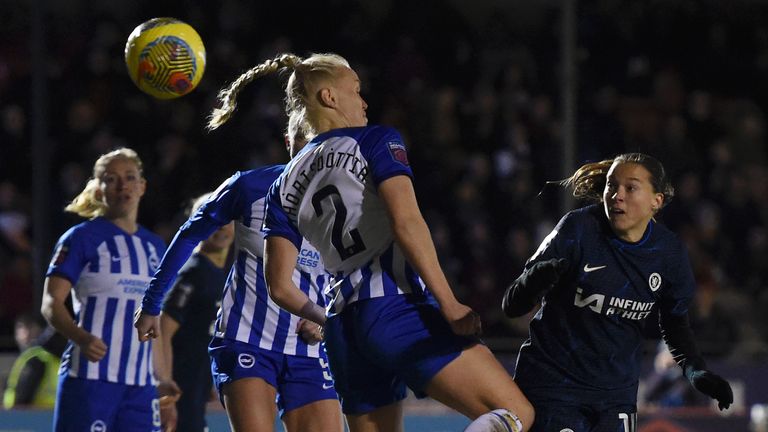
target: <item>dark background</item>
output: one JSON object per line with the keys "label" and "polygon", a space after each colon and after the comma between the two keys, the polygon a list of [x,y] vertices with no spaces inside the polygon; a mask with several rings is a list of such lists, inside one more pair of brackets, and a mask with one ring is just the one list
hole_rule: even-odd
{"label": "dark background", "polygon": [[[520,273],[523,264],[565,211],[565,192],[544,182],[564,178],[581,163],[609,158],[626,151],[644,151],[662,159],[672,176],[678,195],[659,217],[687,243],[700,289],[692,309],[694,328],[705,355],[737,364],[765,362],[768,270],[768,175],[765,109],[768,102],[768,3],[761,1],[582,1],[576,7],[575,69],[577,78],[574,165],[563,170],[564,141],[561,32],[561,2],[403,0],[299,2],[224,1],[198,2],[53,0],[45,2],[0,0],[0,349],[14,350],[13,322],[20,313],[38,310],[42,276],[56,238],[79,219],[61,210],[84,186],[97,156],[117,146],[132,146],[144,160],[149,189],[141,205],[140,222],[169,240],[184,218],[182,211],[190,198],[212,189],[233,172],[287,160],[282,137],[284,127],[281,82],[277,77],[255,81],[240,95],[238,112],[226,126],[210,134],[202,129],[218,90],[249,68],[280,53],[336,52],[346,57],[361,76],[370,122],[397,126],[407,142],[419,202],[432,231],[445,270],[459,298],[482,314],[489,344],[498,352],[513,353],[527,333],[527,319],[503,319],[499,305],[504,288]],[[157,101],[139,91],[129,79],[122,57],[126,38],[137,24],[156,16],[172,16],[191,24],[200,34],[208,51],[206,73],[196,91],[177,100]]]}

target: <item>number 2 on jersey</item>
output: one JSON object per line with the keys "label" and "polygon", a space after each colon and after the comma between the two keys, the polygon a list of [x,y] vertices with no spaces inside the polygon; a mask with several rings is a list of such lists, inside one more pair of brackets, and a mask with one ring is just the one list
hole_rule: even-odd
{"label": "number 2 on jersey", "polygon": [[354,228],[348,232],[353,241],[351,245],[347,246],[343,245],[343,228],[347,215],[347,210],[340,193],[335,185],[327,185],[312,195],[312,203],[317,216],[323,216],[322,201],[329,197],[335,211],[335,215],[332,228],[331,237],[331,242],[339,254],[342,260],[346,259],[365,250],[366,248],[358,229]]}

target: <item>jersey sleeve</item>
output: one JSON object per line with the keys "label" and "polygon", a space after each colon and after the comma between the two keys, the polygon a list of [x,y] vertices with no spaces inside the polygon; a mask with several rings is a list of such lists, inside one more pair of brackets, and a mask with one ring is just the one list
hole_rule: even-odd
{"label": "jersey sleeve", "polygon": [[697,346],[688,318],[688,308],[695,292],[695,281],[686,250],[679,242],[679,252],[674,254],[670,262],[670,279],[665,286],[662,286],[662,292],[659,301],[659,325],[661,333],[675,361],[685,370],[689,366],[696,368],[705,368],[705,363]]}
{"label": "jersey sleeve", "polygon": [[577,228],[578,222],[574,212],[565,215],[551,232],[544,239],[534,254],[529,259],[526,263],[525,268],[528,269],[538,262],[546,261],[551,259],[564,258],[572,265],[578,261],[578,238],[579,234]]}
{"label": "jersey sleeve", "polygon": [[266,208],[264,222],[262,228],[266,238],[273,236],[277,236],[285,238],[293,243],[297,250],[301,250],[301,246],[303,239],[297,228],[291,221],[283,208],[280,193],[282,181],[285,176],[280,176],[271,186],[267,194],[265,202]]}
{"label": "jersey sleeve", "polygon": [[413,174],[408,161],[407,150],[402,138],[398,131],[392,128],[384,127],[376,127],[364,138],[360,145],[362,153],[368,163],[368,167],[371,171],[370,174],[376,186],[385,180],[398,175],[405,175],[412,178]]}
{"label": "jersey sleeve", "polygon": [[242,192],[237,181],[240,177],[240,172],[223,183],[201,207],[180,227],[163,257],[159,266],[145,293],[142,303],[142,311],[152,315],[159,315],[164,296],[175,279],[178,272],[191,255],[195,247],[218,229],[236,218],[238,209],[242,208]]}
{"label": "jersey sleeve", "polygon": [[677,259],[672,261],[670,266],[671,272],[671,276],[669,281],[667,281],[668,286],[663,288],[661,296],[659,300],[659,312],[663,314],[667,314],[679,316],[687,314],[689,306],[694,296],[696,284],[689,260],[687,252],[682,244],[679,244],[679,253],[674,254]]}
{"label": "jersey sleeve", "polygon": [[168,315],[181,325],[185,323],[187,319],[190,304],[191,304],[196,292],[196,287],[191,278],[185,274],[181,274],[172,287],[164,301],[163,308],[163,313]]}
{"label": "jersey sleeve", "polygon": [[72,285],[76,284],[82,271],[88,263],[87,252],[86,248],[87,242],[82,228],[74,227],[65,233],[58,241],[45,276],[52,276],[54,275],[66,278]]}

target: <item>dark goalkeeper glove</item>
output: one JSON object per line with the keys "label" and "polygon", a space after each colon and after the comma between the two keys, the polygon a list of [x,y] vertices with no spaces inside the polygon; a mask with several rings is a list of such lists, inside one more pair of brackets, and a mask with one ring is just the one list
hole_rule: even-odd
{"label": "dark goalkeeper glove", "polygon": [[526,272],[527,283],[533,287],[537,291],[538,295],[543,295],[554,287],[561,277],[566,271],[568,267],[568,261],[563,258],[555,258],[536,263]]}
{"label": "dark goalkeeper glove", "polygon": [[524,315],[533,308],[540,298],[556,285],[560,278],[568,270],[568,260],[561,258],[554,258],[549,260],[538,262],[532,266],[517,278],[505,293],[502,303],[502,308],[506,315],[510,317],[515,317]]}
{"label": "dark goalkeeper glove", "polygon": [[685,374],[688,379],[694,388],[700,392],[718,401],[718,406],[720,410],[727,409],[733,401],[733,392],[728,382],[720,376],[705,369],[699,369],[692,367],[686,367]]}

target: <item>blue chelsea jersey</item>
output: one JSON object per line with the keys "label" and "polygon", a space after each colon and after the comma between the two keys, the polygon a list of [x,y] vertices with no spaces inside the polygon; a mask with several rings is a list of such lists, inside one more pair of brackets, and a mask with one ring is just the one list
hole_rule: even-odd
{"label": "blue chelsea jersey", "polygon": [[[283,164],[237,173],[223,183],[201,207],[178,231],[161,263],[160,268],[151,283],[142,306],[150,313],[158,313],[163,297],[170,287],[178,271],[191,254],[195,246],[201,241],[208,238],[215,230],[231,221],[235,221],[234,261],[223,289],[221,304],[214,330],[214,337],[239,341],[284,354],[320,357],[321,344],[307,345],[295,331],[299,318],[279,308],[269,297],[264,277],[263,259],[264,253],[264,236],[261,230],[264,217],[264,204],[268,188],[283,170]],[[329,284],[330,276],[325,269],[319,253],[307,242],[299,241],[299,255],[293,277],[295,284],[314,302],[323,308],[326,304],[324,289]]]}
{"label": "blue chelsea jersey", "polygon": [[133,316],[165,249],[165,244],[158,236],[141,227],[133,234],[127,233],[102,216],[72,227],[58,241],[47,275],[63,277],[72,283],[74,312],[79,326],[95,336],[101,338],[108,347],[105,357],[97,362],[89,362],[77,345],[70,341],[62,358],[61,372],[73,377],[133,385],[150,385],[153,381],[151,343],[138,341],[134,334]]}
{"label": "blue chelsea jersey", "polygon": [[332,304],[328,311],[329,316],[338,313],[348,304],[363,299],[410,293],[428,295],[423,283],[394,241],[387,210],[376,192],[380,183],[399,174],[412,177],[405,146],[398,132],[391,128],[379,126],[335,129],[318,135],[293,158],[270,190],[267,203],[267,215],[264,229],[267,236],[281,236],[293,242],[298,248],[304,237],[318,249],[328,270],[336,276]]}
{"label": "blue chelsea jersey", "polygon": [[554,258],[566,258],[569,264],[567,272],[545,297],[530,326],[530,338],[521,348],[515,377],[525,391],[546,392],[553,388],[551,397],[556,400],[568,400],[573,389],[573,398],[583,400],[593,394],[596,400],[609,398],[633,404],[636,400],[643,327],[647,318],[658,322],[658,314],[685,315],[693,295],[695,285],[686,250],[678,238],[663,226],[651,220],[642,239],[636,243],[623,242],[613,234],[602,207],[594,205],[568,213],[545,240],[527,264],[526,269],[538,262]]}

